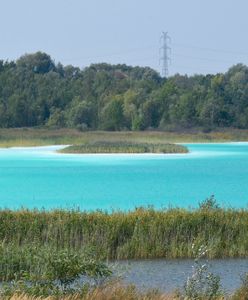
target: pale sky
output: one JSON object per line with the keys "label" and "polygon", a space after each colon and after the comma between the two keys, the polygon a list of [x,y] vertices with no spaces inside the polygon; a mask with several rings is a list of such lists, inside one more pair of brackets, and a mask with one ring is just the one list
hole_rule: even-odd
{"label": "pale sky", "polygon": [[248,0],[128,0],[0,0],[0,59],[9,60],[14,60],[25,53],[32,53],[40,50],[49,54],[57,62],[83,67],[99,62],[118,63],[124,63],[131,65],[149,66],[160,71],[159,60],[159,39],[162,31],[168,31],[172,41],[170,46],[172,50],[169,74],[179,73],[184,74],[225,72],[232,65],[240,62],[248,65]]}

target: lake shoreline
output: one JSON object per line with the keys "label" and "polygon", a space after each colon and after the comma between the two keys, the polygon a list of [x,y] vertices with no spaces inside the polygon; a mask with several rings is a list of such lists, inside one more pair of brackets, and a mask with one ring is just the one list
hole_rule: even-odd
{"label": "lake shoreline", "polygon": [[59,129],[39,128],[34,128],[18,128],[0,129],[0,147],[21,146],[31,146],[54,145],[62,144],[69,145],[78,145],[90,142],[101,141],[129,142],[146,143],[176,143],[211,142],[225,142],[248,141],[248,130],[242,129],[220,129],[206,133],[199,130],[172,131],[113,131],[115,132],[107,131],[79,131],[75,129],[63,128]]}

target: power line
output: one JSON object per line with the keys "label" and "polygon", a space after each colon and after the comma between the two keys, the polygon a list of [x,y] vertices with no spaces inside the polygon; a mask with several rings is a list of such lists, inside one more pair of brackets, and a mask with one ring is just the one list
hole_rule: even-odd
{"label": "power line", "polygon": [[[100,59],[109,57],[110,58],[114,56],[121,55],[129,53],[139,52],[142,50],[154,49],[154,46],[146,46],[144,47],[129,49],[125,51],[116,52],[112,53],[107,53],[103,55],[95,56],[76,57],[66,58],[62,58],[63,61],[73,61],[94,60],[100,58]],[[217,49],[204,48],[196,46],[179,44],[173,43],[174,48],[175,47],[186,48],[193,48],[201,50],[212,51],[218,52],[221,53],[226,53],[240,55],[247,55],[248,57],[248,52],[246,53],[228,51]],[[196,59],[209,61],[213,61],[227,63],[234,63],[231,61],[227,61],[216,59],[207,58],[203,57],[187,56],[183,54],[178,54],[173,52],[173,56],[179,56],[192,59]],[[160,54],[161,61],[162,59],[161,51],[163,47],[161,47]],[[167,47],[169,53],[170,49],[167,45]],[[167,52],[168,61],[170,60]]]}
{"label": "power line", "polygon": [[[136,62],[155,61],[157,59],[156,56],[151,54],[151,57],[140,57],[141,50],[144,54],[144,51],[150,49],[155,49],[155,47],[151,45],[144,45],[143,47],[128,49],[126,51],[122,51],[113,53],[107,53],[103,55],[95,56],[67,58],[62,59],[62,61],[81,61],[81,62],[89,60],[93,62],[99,59],[104,60],[106,59],[106,62],[115,56],[122,55],[129,53],[136,53],[140,56],[124,59],[130,62],[124,62],[122,63],[136,64]],[[161,74],[166,77],[169,75],[169,71],[170,53],[171,49],[168,45],[170,41],[170,37],[169,37],[167,32],[163,32],[160,39],[160,43],[162,43],[159,53],[159,58],[160,66],[162,64],[162,70]],[[234,60],[226,60],[207,57],[199,56],[192,56],[173,52],[173,57],[182,57],[191,60],[200,60],[208,62],[235,64]],[[197,49],[203,51],[212,51],[222,53],[228,53],[234,55],[248,55],[248,53],[217,49],[210,48],[206,48],[190,45],[181,44],[173,43],[173,47],[180,48],[188,48]],[[198,70],[202,68],[198,64],[197,68]],[[183,67],[181,66],[172,64],[175,67]],[[188,67],[184,66],[184,68],[191,69],[193,67]]]}
{"label": "power line", "polygon": [[211,62],[215,62],[224,63],[233,64],[233,61],[229,60],[222,60],[211,58],[202,57],[190,56],[182,54],[173,53],[173,56],[187,58],[189,59],[200,60]]}
{"label": "power line", "polygon": [[202,72],[209,74],[214,74],[219,72],[214,71],[213,69],[211,70],[208,68],[207,68],[200,66],[195,67],[184,65],[178,64],[180,65],[176,64],[173,64],[174,67],[183,69],[189,71],[193,71],[193,74],[199,74],[199,71]]}
{"label": "power line", "polygon": [[248,52],[241,52],[229,50],[223,49],[212,48],[204,47],[199,47],[199,46],[183,44],[173,43],[173,46],[183,48],[187,48],[196,49],[204,51],[208,51],[222,53],[230,54],[241,55],[247,56],[248,54]]}
{"label": "power line", "polygon": [[[94,55],[94,59],[106,57],[111,57],[125,54],[129,53],[140,52],[141,50],[148,49],[154,49],[154,46],[147,46],[145,47],[135,48],[124,51],[119,52],[115,52],[101,55],[95,56]],[[71,61],[84,60],[88,60],[93,58],[90,56],[85,57],[67,58],[63,58],[63,61]]]}

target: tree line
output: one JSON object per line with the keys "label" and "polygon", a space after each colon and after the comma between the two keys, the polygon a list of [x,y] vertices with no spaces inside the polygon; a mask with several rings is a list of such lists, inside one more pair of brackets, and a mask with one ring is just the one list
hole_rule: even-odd
{"label": "tree line", "polygon": [[0,60],[0,128],[45,126],[54,127],[73,127],[83,130],[135,130],[158,129],[165,130],[172,129],[193,128],[197,127],[209,130],[220,127],[248,128],[248,67],[242,64],[233,65],[226,73],[187,76],[177,74],[168,78],[163,78],[154,70],[148,67],[132,67],[124,64],[112,65],[105,63],[91,65],[83,69],[69,65],[65,66],[60,63],[56,64],[48,54],[41,52],[31,54],[25,54],[15,61],[8,61]]}

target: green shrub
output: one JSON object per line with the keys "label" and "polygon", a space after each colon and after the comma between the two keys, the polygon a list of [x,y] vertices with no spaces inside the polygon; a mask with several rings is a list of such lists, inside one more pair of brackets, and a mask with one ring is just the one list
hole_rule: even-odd
{"label": "green shrub", "polygon": [[[84,253],[77,253],[66,250],[61,250],[59,251],[50,247],[44,247],[40,249],[31,247],[27,247],[18,249],[14,247],[4,251],[7,255],[4,262],[8,269],[1,270],[2,284],[3,284],[2,295],[10,295],[14,293],[25,293],[29,295],[40,296],[60,295],[74,293],[78,293],[88,289],[89,279],[92,278],[95,285],[101,283],[112,275],[112,272],[106,264],[89,256]],[[88,280],[84,281],[82,276]],[[80,278],[80,283],[76,283]]]}
{"label": "green shrub", "polygon": [[197,300],[206,300],[219,299],[223,294],[220,283],[220,278],[209,271],[209,265],[207,261],[201,261],[206,256],[207,252],[207,247],[200,246],[196,253],[196,257],[194,262],[193,271],[192,275],[188,279],[184,287],[184,299]]}

